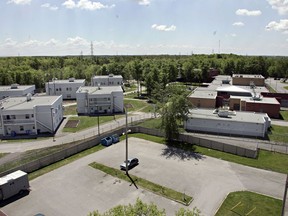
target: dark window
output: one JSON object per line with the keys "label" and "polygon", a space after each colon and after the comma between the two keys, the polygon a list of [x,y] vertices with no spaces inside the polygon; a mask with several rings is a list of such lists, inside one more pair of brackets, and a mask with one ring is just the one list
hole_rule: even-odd
{"label": "dark window", "polygon": [[31,118],[30,117],[29,114],[26,114],[25,117],[27,119]]}
{"label": "dark window", "polygon": [[24,127],[22,126],[20,126],[20,131],[23,131],[24,129]]}

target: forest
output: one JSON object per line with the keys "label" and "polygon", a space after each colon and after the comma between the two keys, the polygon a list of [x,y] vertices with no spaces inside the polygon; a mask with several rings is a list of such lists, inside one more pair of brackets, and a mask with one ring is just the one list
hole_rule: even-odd
{"label": "forest", "polygon": [[124,80],[134,79],[144,84],[147,88],[147,94],[149,95],[153,89],[165,88],[168,83],[176,81],[180,76],[182,81],[197,83],[207,81],[208,70],[211,68],[217,69],[222,75],[230,75],[234,73],[249,74],[260,74],[265,77],[288,78],[288,57],[258,56],[243,56],[231,54],[214,54],[212,55],[168,55],[146,56],[59,56],[55,57],[51,56],[47,57],[4,57],[0,58],[0,85],[9,85],[13,83],[17,83],[23,85],[35,84],[37,89],[43,89],[45,82],[54,79],[67,79],[71,77],[78,79],[86,79],[87,85],[89,85],[92,76],[97,75],[118,74],[123,76]]}

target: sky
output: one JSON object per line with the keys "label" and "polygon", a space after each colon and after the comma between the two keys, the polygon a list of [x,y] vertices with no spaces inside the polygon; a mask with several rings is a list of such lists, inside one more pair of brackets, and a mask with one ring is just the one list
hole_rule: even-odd
{"label": "sky", "polygon": [[231,53],[241,55],[275,55],[288,56],[288,0],[0,0],[0,56],[51,56],[74,55],[129,55],[156,55],[161,54],[180,55],[226,53]]}

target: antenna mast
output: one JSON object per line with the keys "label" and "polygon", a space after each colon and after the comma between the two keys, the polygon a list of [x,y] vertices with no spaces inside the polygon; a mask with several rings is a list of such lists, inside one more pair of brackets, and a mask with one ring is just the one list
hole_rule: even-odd
{"label": "antenna mast", "polygon": [[93,42],[91,40],[91,56],[93,56]]}

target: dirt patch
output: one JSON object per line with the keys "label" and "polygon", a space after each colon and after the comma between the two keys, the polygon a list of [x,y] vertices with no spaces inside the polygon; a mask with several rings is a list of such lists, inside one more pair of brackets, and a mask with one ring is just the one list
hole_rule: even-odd
{"label": "dirt patch", "polygon": [[129,103],[126,104],[125,102],[125,106],[124,104],[125,108],[133,108],[133,105]]}
{"label": "dirt patch", "polygon": [[80,120],[68,120],[64,127],[65,128],[77,128],[78,124],[79,124]]}

